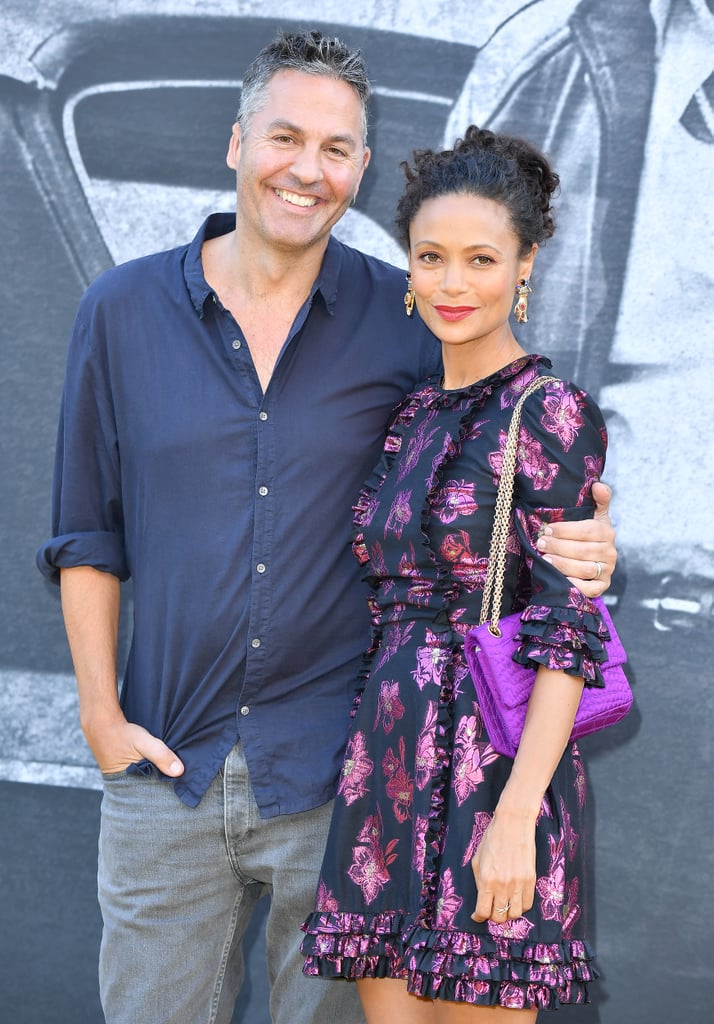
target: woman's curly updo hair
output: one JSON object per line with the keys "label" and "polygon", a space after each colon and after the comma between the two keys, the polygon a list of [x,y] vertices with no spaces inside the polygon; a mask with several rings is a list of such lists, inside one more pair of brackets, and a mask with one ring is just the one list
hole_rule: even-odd
{"label": "woman's curly updo hair", "polygon": [[544,155],[533,145],[524,139],[497,133],[471,125],[453,149],[439,152],[431,150],[414,151],[412,167],[406,161],[401,164],[407,180],[406,188],[397,206],[396,225],[402,242],[408,249],[410,224],[425,201],[447,195],[472,195],[493,200],[503,205],[509,212],[512,228],[521,243],[521,256],[526,256],[534,242],[540,244],[552,236],[556,227],[550,201],[559,186],[559,178]]}

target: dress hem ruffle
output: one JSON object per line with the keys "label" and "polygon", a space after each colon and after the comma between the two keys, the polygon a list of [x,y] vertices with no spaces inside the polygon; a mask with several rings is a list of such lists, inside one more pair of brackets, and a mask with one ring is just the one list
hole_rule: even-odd
{"label": "dress hem ruffle", "polygon": [[560,1006],[589,1003],[588,984],[600,976],[592,963],[595,954],[587,942],[576,940],[549,944],[448,930],[426,929],[399,913],[362,914],[315,911],[302,926],[306,936],[301,947],[305,957],[304,974],[333,979],[392,978],[405,979],[409,992],[426,998],[519,1009],[535,1008],[549,1011]]}

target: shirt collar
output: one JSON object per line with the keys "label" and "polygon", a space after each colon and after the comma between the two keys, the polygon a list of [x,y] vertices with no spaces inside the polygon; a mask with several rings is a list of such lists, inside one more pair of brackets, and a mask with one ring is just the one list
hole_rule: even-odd
{"label": "shirt collar", "polygon": [[[208,216],[187,249],[184,264],[184,278],[192,303],[198,314],[202,319],[206,301],[213,296],[214,292],[204,277],[201,254],[203,244],[210,239],[227,233],[235,228],[235,215],[231,213],[215,213]],[[337,296],[339,275],[342,259],[342,244],[330,236],[319,274],[311,290],[310,299],[320,293],[328,313],[333,316]]]}

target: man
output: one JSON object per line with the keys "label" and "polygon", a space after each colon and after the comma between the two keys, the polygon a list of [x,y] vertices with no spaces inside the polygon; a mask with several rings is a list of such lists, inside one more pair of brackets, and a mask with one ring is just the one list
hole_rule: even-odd
{"label": "man", "polygon": [[[302,978],[298,925],[310,910],[349,723],[349,709],[368,630],[366,605],[349,545],[352,501],[376,459],[390,410],[410,387],[437,368],[438,346],[430,334],[403,316],[404,278],[397,270],[338,243],[329,233],[356,195],[370,155],[366,145],[368,85],[362,59],[339,42],[311,33],[281,37],[259,54],[244,76],[241,109],[226,156],[237,180],[237,217],[211,216],[191,245],[114,268],[93,284],[82,301],[72,337],[60,426],[54,494],[54,537],[39,554],[42,571],[61,580],[62,606],[78,682],[83,731],[105,777],[98,889],[105,926],[99,966],[102,1000],[109,1024],[229,1022],[242,979],[241,939],[256,900],[266,889],[272,897],[267,936],[272,1020],[286,1024],[360,1021],[353,987]],[[581,552],[586,562],[555,561],[567,571],[601,578],[590,592],[601,592],[616,558],[608,525],[563,526],[560,554]],[[117,698],[117,632],[120,580],[133,579],[134,633],[120,704]],[[579,546],[566,538],[596,538]]]}

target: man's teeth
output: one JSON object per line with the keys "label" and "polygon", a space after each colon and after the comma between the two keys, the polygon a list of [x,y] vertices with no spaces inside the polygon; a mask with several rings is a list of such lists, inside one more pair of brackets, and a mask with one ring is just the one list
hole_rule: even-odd
{"label": "man's teeth", "polygon": [[275,193],[281,198],[289,203],[303,207],[308,207],[313,206],[317,203],[317,199],[313,197],[305,196],[279,189],[274,189]]}

